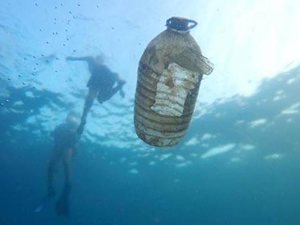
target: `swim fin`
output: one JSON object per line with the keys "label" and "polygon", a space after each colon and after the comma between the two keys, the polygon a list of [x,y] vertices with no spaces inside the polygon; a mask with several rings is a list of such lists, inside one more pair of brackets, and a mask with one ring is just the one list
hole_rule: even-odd
{"label": "swim fin", "polygon": [[34,212],[39,213],[43,211],[49,203],[52,198],[54,198],[55,194],[55,192],[53,188],[54,187],[50,187],[48,191],[48,194],[35,206],[34,211]]}
{"label": "swim fin", "polygon": [[44,212],[44,210],[49,203],[51,199],[51,197],[47,196],[45,197],[35,206],[34,211],[36,213],[41,213],[43,210]]}
{"label": "swim fin", "polygon": [[69,197],[71,190],[71,186],[66,184],[63,189],[62,193],[60,197],[56,203],[56,212],[58,216],[64,216],[68,217],[69,215]]}

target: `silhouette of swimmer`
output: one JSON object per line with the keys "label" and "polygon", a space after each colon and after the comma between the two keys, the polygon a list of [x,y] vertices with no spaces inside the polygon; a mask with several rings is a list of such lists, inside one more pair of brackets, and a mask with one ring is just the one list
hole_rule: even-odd
{"label": "silhouette of swimmer", "polygon": [[[63,188],[60,196],[56,203],[56,211],[57,215],[69,216],[69,197],[71,190],[71,162],[77,145],[78,139],[80,134],[77,133],[77,130],[79,122],[79,117],[76,113],[72,112],[67,115],[66,122],[56,127],[52,134],[54,141],[54,146],[50,160],[48,166],[48,187],[47,185],[48,194],[46,202],[55,196],[55,192],[53,184],[53,180],[57,165],[62,162],[64,170],[65,179]],[[42,209],[43,207],[39,208]]]}
{"label": "silhouette of swimmer", "polygon": [[127,82],[120,78],[118,74],[111,71],[104,63],[103,57],[99,56],[95,58],[91,57],[67,57],[66,60],[69,61],[84,61],[88,63],[89,71],[91,76],[87,84],[88,89],[89,87],[89,92],[86,98],[80,125],[78,129],[78,133],[82,133],[85,125],[88,113],[92,106],[96,97],[100,104],[108,100],[115,94],[119,91],[120,94],[123,98],[125,95],[122,89],[123,85]]}

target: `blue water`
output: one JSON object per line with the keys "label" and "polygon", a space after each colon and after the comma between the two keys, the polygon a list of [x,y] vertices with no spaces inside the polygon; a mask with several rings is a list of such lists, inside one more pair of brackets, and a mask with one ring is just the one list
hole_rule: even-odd
{"label": "blue water", "polygon": [[[203,159],[190,159],[191,165],[179,169],[173,165],[175,159],[159,160],[156,165],[149,165],[149,161],[155,160],[155,155],[163,154],[160,149],[147,158],[138,158],[135,152],[111,148],[98,147],[96,143],[80,142],[78,154],[74,157],[73,190],[71,197],[71,215],[69,219],[57,217],[54,211],[54,206],[50,205],[44,212],[37,214],[33,212],[33,208],[43,195],[45,190],[46,170],[47,159],[51,150],[51,143],[44,139],[36,140],[33,132],[39,128],[34,125],[30,126],[28,132],[21,132],[11,128],[16,124],[22,126],[29,114],[24,107],[24,114],[12,113],[3,113],[18,98],[29,103],[25,107],[29,107],[35,111],[49,102],[55,102],[57,95],[45,92],[34,92],[37,101],[32,102],[23,95],[25,88],[9,89],[11,96],[11,102],[1,107],[1,131],[0,173],[1,189],[0,196],[0,224],[198,224],[296,224],[300,221],[299,212],[300,208],[299,145],[299,114],[293,115],[293,123],[286,123],[283,117],[275,118],[281,111],[299,99],[293,94],[300,88],[299,67],[288,72],[280,74],[273,79],[266,80],[252,98],[237,97],[228,102],[215,105],[212,113],[205,115],[192,123],[188,135],[204,130],[211,133],[218,133],[222,135],[218,142],[252,142],[257,148],[245,154],[240,153],[242,161],[238,163],[230,163],[230,158],[237,154],[232,151]],[[238,129],[234,127],[235,121],[241,119],[249,121],[257,117],[264,117],[275,122],[269,126],[253,130],[242,126]],[[206,150],[197,145],[184,150],[177,148],[168,151],[188,158],[190,154]],[[272,101],[274,94],[281,89],[286,95],[285,101],[280,103]],[[139,173],[135,175],[127,172],[131,166],[128,162],[136,162]],[[266,160],[265,156],[275,152],[283,158]],[[240,101],[244,101],[246,105],[242,108],[236,104]],[[255,105],[262,99],[267,99],[263,105]],[[218,112],[225,115],[217,118],[213,115]],[[286,84],[291,78],[296,78],[294,83]],[[126,162],[122,164],[121,158],[127,158]]]}
{"label": "blue water", "polygon": [[[135,80],[131,80],[132,76],[136,77],[136,67],[126,70],[128,65],[122,61],[123,55],[115,52],[115,45],[126,45],[118,39],[106,40],[99,43],[107,58],[111,49],[113,57],[119,56],[117,63],[110,63],[114,70],[134,71],[134,75],[126,77],[126,98],[122,100],[120,96],[116,96],[102,106],[95,102],[72,164],[72,190],[70,198],[70,217],[57,217],[53,200],[40,214],[34,211],[36,204],[46,195],[47,165],[54,144],[48,136],[56,126],[64,121],[66,114],[72,109],[81,110],[86,92],[86,84],[89,75],[84,64],[72,65],[65,62],[64,57],[73,54],[81,55],[98,52],[97,42],[81,44],[78,40],[91,30],[93,19],[77,13],[78,7],[83,7],[83,2],[73,5],[72,13],[68,8],[61,12],[70,1],[50,3],[43,8],[43,2],[27,4],[16,1],[2,5],[23,14],[30,10],[42,7],[40,11],[51,24],[34,18],[34,13],[12,19],[0,8],[0,194],[0,225],[66,224],[79,225],[131,225],[135,224],[152,225],[267,225],[300,225],[300,138],[300,65],[289,68],[271,78],[265,78],[251,96],[238,95],[228,98],[220,98],[210,105],[198,103],[197,109],[186,136],[175,148],[161,149],[149,147],[136,136],[133,125],[133,110]],[[136,65],[141,52],[149,40],[139,40],[137,35],[135,50],[132,58],[126,59]],[[74,16],[81,24],[78,30],[74,30],[78,24],[69,29],[72,34],[65,36],[60,34],[68,27],[68,20]],[[63,171],[61,166],[55,178],[55,187],[58,193],[62,189]],[[110,23],[105,23],[105,29],[99,28],[101,35],[109,34],[114,36],[119,24],[112,30]],[[94,3],[89,6],[94,14],[105,2]],[[209,77],[201,83],[199,98],[202,97],[202,86],[207,84]],[[65,38],[69,38],[71,43],[63,49],[61,43],[67,43]],[[48,46],[47,39],[60,44]],[[59,30],[59,34],[53,37],[51,32]],[[61,14],[53,15],[57,7]],[[55,17],[59,26],[55,29]]]}

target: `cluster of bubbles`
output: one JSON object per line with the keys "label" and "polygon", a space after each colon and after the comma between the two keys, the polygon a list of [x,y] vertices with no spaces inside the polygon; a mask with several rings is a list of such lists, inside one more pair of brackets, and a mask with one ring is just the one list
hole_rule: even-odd
{"label": "cluster of bubbles", "polygon": [[[53,59],[53,55],[47,56],[45,54],[41,54],[39,55],[33,55],[32,58],[34,60],[38,60],[42,59],[42,61],[46,64],[50,63]],[[40,61],[38,62],[33,62],[34,64],[31,74],[33,77],[37,75],[38,68],[40,65]],[[6,101],[0,102],[0,106],[5,106],[5,104],[9,103],[9,99],[4,100]],[[63,3],[58,4],[60,5],[55,5],[54,8],[56,10],[60,8],[58,7],[64,7]],[[28,57],[23,57],[23,60],[27,62],[31,60],[31,56],[26,56]],[[58,21],[58,18],[54,17],[53,20],[54,25],[56,25]],[[52,35],[59,35],[59,31],[52,31]],[[76,16],[74,16],[72,11],[68,11],[68,15],[69,13],[71,15],[74,20]],[[47,29],[41,28],[39,28],[39,32],[43,32]],[[71,19],[68,19],[67,24],[69,27],[71,23]],[[26,82],[22,82],[22,86],[24,86],[24,87],[28,85]],[[34,3],[36,7],[40,7],[39,3]],[[18,74],[18,79],[24,77],[20,74]],[[9,76],[6,80],[10,81],[13,79]],[[64,32],[67,33],[69,32],[69,29],[64,29]],[[51,44],[48,40],[44,43],[48,45]],[[62,43],[62,46],[65,47],[68,45],[66,43]],[[81,3],[77,3],[77,7],[81,7]],[[70,41],[70,37],[67,37],[66,40],[68,42]],[[75,53],[77,49],[73,49],[73,53]],[[55,60],[59,60],[59,58],[55,56]],[[96,5],[96,8],[100,8],[99,5]],[[55,73],[58,73],[58,70],[54,70]],[[35,88],[34,86],[31,88]]]}

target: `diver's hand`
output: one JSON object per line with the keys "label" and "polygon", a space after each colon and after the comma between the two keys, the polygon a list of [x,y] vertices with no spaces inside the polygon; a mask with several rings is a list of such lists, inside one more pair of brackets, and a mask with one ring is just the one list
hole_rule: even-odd
{"label": "diver's hand", "polygon": [[122,88],[126,82],[125,80],[121,79],[118,80],[117,88],[121,91]]}
{"label": "diver's hand", "polygon": [[125,92],[121,89],[120,88],[120,92],[119,92],[122,98],[126,97],[125,96]]}
{"label": "diver's hand", "polygon": [[70,61],[74,60],[74,58],[70,56],[69,56],[65,58],[66,61]]}
{"label": "diver's hand", "polygon": [[120,87],[121,87],[127,82],[125,80],[121,79],[120,78],[118,82]]}

